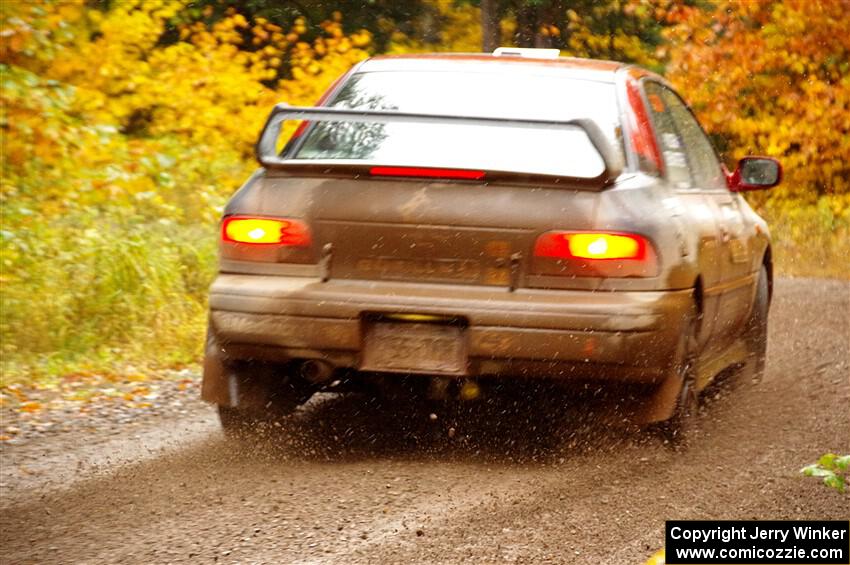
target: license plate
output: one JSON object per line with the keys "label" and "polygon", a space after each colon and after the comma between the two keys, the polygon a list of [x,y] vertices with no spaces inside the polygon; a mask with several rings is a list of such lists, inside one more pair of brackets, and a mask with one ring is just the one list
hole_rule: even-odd
{"label": "license plate", "polygon": [[422,323],[393,323],[375,322],[367,325],[366,330],[361,369],[367,370],[391,372],[463,375],[467,373],[467,361],[466,344],[463,329],[457,326]]}

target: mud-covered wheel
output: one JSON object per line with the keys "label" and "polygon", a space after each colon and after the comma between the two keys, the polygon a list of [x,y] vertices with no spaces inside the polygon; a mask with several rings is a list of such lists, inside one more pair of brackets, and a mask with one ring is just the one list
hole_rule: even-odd
{"label": "mud-covered wheel", "polygon": [[241,439],[251,436],[257,436],[267,433],[275,428],[275,423],[292,413],[312,396],[315,388],[297,376],[292,366],[268,363],[248,362],[238,362],[227,365],[227,379],[234,382],[232,394],[236,394],[236,406],[219,404],[218,408],[219,416],[223,431],[228,437]]}
{"label": "mud-covered wheel", "polygon": [[678,382],[682,383],[676,398],[676,404],[672,416],[668,419],[657,424],[655,428],[664,441],[677,448],[686,446],[688,440],[692,435],[699,409],[699,393],[696,380],[697,338],[700,323],[699,312],[694,304],[688,316],[688,322],[685,326],[677,354],[678,362],[673,369],[676,373]]}
{"label": "mud-covered wheel", "polygon": [[661,423],[659,429],[663,439],[675,447],[686,447],[688,440],[692,438],[694,425],[699,409],[699,396],[696,386],[695,373],[692,362],[686,362],[682,368],[683,374],[683,384],[677,399],[675,410],[671,418]]}
{"label": "mud-covered wheel", "polygon": [[755,381],[761,380],[764,372],[766,363],[767,344],[768,316],[770,298],[767,268],[762,264],[758,277],[756,293],[752,310],[745,329],[744,337],[747,347],[747,358],[744,369],[745,374]]}

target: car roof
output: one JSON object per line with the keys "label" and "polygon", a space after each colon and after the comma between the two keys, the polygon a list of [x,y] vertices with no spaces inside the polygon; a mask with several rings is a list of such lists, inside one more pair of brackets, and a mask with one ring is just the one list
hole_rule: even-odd
{"label": "car roof", "polygon": [[358,72],[405,71],[414,71],[449,72],[453,71],[474,72],[492,72],[546,74],[556,74],[568,77],[607,82],[613,82],[617,71],[628,66],[623,63],[612,61],[568,57],[548,58],[534,58],[526,56],[497,56],[488,54],[456,53],[434,53],[426,54],[385,55],[371,58],[363,62],[357,70]]}

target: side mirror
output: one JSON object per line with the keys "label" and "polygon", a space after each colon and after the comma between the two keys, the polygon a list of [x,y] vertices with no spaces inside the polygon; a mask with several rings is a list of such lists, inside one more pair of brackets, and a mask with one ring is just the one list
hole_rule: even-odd
{"label": "side mirror", "polygon": [[727,184],[731,192],[739,192],[768,189],[779,184],[782,179],[782,168],[778,160],[768,157],[746,157],[740,160],[735,171],[727,176]]}

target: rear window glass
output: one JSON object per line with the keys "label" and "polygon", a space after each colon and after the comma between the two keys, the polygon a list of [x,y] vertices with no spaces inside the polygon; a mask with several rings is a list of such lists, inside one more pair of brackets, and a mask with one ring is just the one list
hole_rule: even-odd
{"label": "rear window glass", "polygon": [[[298,159],[350,160],[372,164],[479,169],[497,171],[510,171],[592,178],[604,172],[604,162],[584,132],[578,128],[550,129],[448,124],[318,122],[313,126],[295,154],[287,157]],[[546,75],[444,72],[372,72],[354,75],[333,100],[332,107],[480,117],[492,117],[564,121],[576,118],[589,118],[595,121],[617,153],[622,153],[616,97],[613,84]]]}

